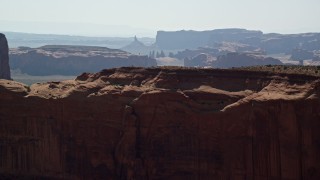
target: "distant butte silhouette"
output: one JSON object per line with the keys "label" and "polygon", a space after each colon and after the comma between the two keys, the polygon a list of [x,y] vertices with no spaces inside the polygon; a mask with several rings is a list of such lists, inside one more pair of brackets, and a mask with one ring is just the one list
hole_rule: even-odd
{"label": "distant butte silhouette", "polygon": [[0,33],[0,79],[6,79],[10,80],[11,79],[9,63],[9,57],[8,53],[9,53],[8,47],[8,43],[6,38],[4,34]]}

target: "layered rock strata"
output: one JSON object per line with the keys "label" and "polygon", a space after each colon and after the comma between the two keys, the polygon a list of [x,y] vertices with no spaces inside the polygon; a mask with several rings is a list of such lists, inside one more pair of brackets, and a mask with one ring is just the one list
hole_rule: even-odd
{"label": "layered rock strata", "polygon": [[257,180],[274,179],[320,179],[320,173],[320,84],[319,77],[293,74],[276,74],[268,72],[262,72],[238,70],[229,70],[166,68],[122,68],[106,70],[93,74],[83,74],[74,80],[36,84],[30,87],[13,81],[0,80],[0,178],[92,179],[253,179]]}

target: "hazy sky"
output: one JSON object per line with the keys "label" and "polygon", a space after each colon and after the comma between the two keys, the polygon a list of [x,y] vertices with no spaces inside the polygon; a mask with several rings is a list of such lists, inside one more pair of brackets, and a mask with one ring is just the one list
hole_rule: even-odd
{"label": "hazy sky", "polygon": [[[130,31],[151,36],[158,30],[179,30],[183,29],[190,30],[207,30],[219,28],[229,28],[234,27],[258,30],[266,32],[294,33],[301,32],[320,32],[320,0],[0,0],[0,31],[27,31],[32,32],[55,33],[55,32],[71,34],[106,35],[115,35],[122,36],[131,35]],[[85,27],[90,23],[92,28]]]}

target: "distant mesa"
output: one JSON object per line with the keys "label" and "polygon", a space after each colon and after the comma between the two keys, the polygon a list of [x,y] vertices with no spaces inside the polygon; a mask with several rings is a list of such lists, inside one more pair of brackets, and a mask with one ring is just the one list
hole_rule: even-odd
{"label": "distant mesa", "polygon": [[221,49],[226,48],[227,51],[237,50],[234,52],[239,52],[245,50],[243,49],[248,48],[247,51],[251,51],[255,48],[261,49],[263,51],[267,54],[291,54],[293,50],[297,48],[302,49],[309,51],[316,51],[320,50],[320,33],[285,34],[268,33],[266,34],[260,31],[249,30],[243,29],[238,29],[219,29],[208,31],[158,31],[156,38],[156,43],[157,47],[164,50],[177,51],[186,50],[184,49],[194,50],[207,47],[214,48],[221,47],[217,49]]}
{"label": "distant mesa", "polygon": [[249,52],[252,53],[265,55],[265,50],[264,52],[261,48],[248,45],[237,42],[228,42],[224,41],[219,43],[215,43],[213,46],[201,47],[194,49],[188,49],[181,51],[179,51],[173,56],[179,59],[183,59],[187,58],[190,59],[198,55],[203,53],[208,54],[215,57],[229,53],[234,52],[245,53]]}
{"label": "distant mesa", "polygon": [[156,42],[157,46],[161,49],[167,50],[178,49],[194,49],[200,47],[204,47],[213,44],[217,42],[228,41],[239,41],[243,39],[254,37],[260,37],[264,34],[260,31],[253,31],[242,29],[215,29],[217,30],[205,31],[176,31],[174,32],[158,31],[156,38]]}
{"label": "distant mesa", "polygon": [[249,53],[228,53],[228,54],[220,56],[216,59],[218,60],[214,62],[214,67],[221,68],[243,67],[249,66],[253,66],[272,65],[280,65],[284,64],[279,60],[271,57],[266,57],[266,56]]}
{"label": "distant mesa", "polygon": [[205,53],[200,53],[202,54],[197,55],[190,59],[189,58],[185,58],[184,61],[184,66],[189,67],[214,67],[214,66],[213,62],[217,59],[209,54]]}
{"label": "distant mesa", "polygon": [[251,53],[242,53],[235,52],[231,53],[226,53],[228,54],[218,56],[217,58],[209,54],[203,53],[194,57],[190,59],[186,58],[184,61],[184,65],[190,67],[207,67],[222,68],[243,67],[249,66],[268,65],[282,65],[283,63],[279,60],[274,58],[268,57],[262,55]]}
{"label": "distant mesa", "polygon": [[268,54],[279,53],[291,53],[292,49],[297,48],[302,48],[311,51],[320,49],[320,33],[288,34],[278,34],[272,33],[268,34],[264,34],[260,31],[256,31],[241,29],[217,29],[219,30],[205,31],[181,31],[171,32],[159,31],[156,40],[156,44],[162,49],[195,49],[199,47],[207,47],[205,46],[213,47],[216,43],[227,42],[235,42],[244,44],[249,45],[255,47],[259,47],[265,50]]}
{"label": "distant mesa", "polygon": [[[132,42],[132,38],[124,37],[96,37],[78,36],[68,35],[46,34],[38,34],[26,33],[10,32],[6,32],[6,36],[9,43],[10,48],[16,48],[21,46],[34,47],[32,48],[40,47],[46,45],[59,44],[59,45],[90,46],[108,47],[114,49],[118,49],[123,47],[127,45]],[[144,38],[139,38],[139,42],[140,41],[147,45],[154,44],[155,38],[143,37]]]}
{"label": "distant mesa", "polygon": [[196,49],[186,49],[182,51],[179,51],[175,54],[174,55],[175,58],[183,60],[187,58],[188,59],[190,59],[200,54],[204,54],[203,53],[212,55],[213,56],[217,56],[219,54],[219,50],[215,48],[207,47],[200,47]]}
{"label": "distant mesa", "polygon": [[[158,48],[168,52],[173,52],[175,53],[171,56],[180,60],[184,60],[186,66],[205,66],[226,68],[231,66],[234,67],[259,65],[271,62],[270,64],[278,64],[282,63],[287,64],[291,64],[320,65],[319,61],[320,59],[320,33],[283,34],[271,33],[264,33],[260,31],[241,29],[233,28],[235,29],[219,29],[207,31],[158,31],[155,44]],[[235,60],[233,60],[226,65],[226,60],[217,59],[219,58],[217,57],[226,55],[229,59],[229,53],[235,53],[257,55],[261,57],[257,58],[250,58],[247,60],[239,60],[237,65]],[[202,60],[205,59],[204,53],[208,56],[210,60]],[[280,59],[280,63],[273,59]],[[217,61],[211,61],[212,57]]]}
{"label": "distant mesa", "polygon": [[[289,64],[320,65],[320,33],[285,34],[269,33],[264,33],[260,31],[235,28],[229,29],[218,29],[206,31],[158,31],[155,43],[153,38],[138,37],[128,38],[101,38],[58,36],[44,36],[45,40],[40,43],[60,42],[67,43],[100,44],[105,47],[109,44],[121,47],[121,50],[103,49],[96,46],[92,49],[84,48],[90,46],[58,46],[61,48],[52,50],[52,46],[42,46],[39,48],[34,48],[22,47],[10,50],[10,56],[12,69],[19,69],[22,71],[40,75],[43,74],[53,74],[74,75],[84,72],[82,71],[96,72],[104,68],[109,68],[123,66],[141,66],[146,67],[156,65],[156,60],[161,66],[172,65],[182,65],[184,61],[186,66],[197,66],[201,67],[206,66],[223,68],[232,67],[260,65],[271,62],[270,64]],[[236,57],[241,58],[240,54],[250,55],[249,59],[246,60],[230,61],[227,66],[227,60],[223,58],[223,62],[219,57],[225,56],[230,58],[229,53],[239,53]],[[28,42],[33,42],[41,36],[30,35],[27,39]],[[21,37],[26,36],[25,34],[15,34],[14,42]],[[63,61],[51,65],[47,63],[58,59]],[[34,71],[35,67],[46,67],[41,70]],[[128,60],[132,56],[137,56],[134,61]],[[280,59],[280,63],[273,59]],[[49,41],[51,37],[55,41]],[[61,41],[64,37],[67,41]],[[115,58],[123,59],[115,61]],[[92,59],[96,59],[99,65]],[[65,63],[57,67],[59,63]],[[52,66],[47,69],[46,66]],[[255,58],[251,57],[255,54]],[[86,63],[82,62],[86,59]]]}
{"label": "distant mesa", "polygon": [[9,52],[7,39],[6,38],[4,34],[0,33],[0,79],[5,79],[10,80],[11,78],[9,63],[9,57],[8,52]]}
{"label": "distant mesa", "polygon": [[21,73],[26,73],[30,75],[77,75],[86,72],[97,72],[102,69],[126,66],[130,66],[147,67],[156,66],[156,60],[143,56],[134,55],[124,51],[116,49],[110,49],[105,47],[85,46],[56,45],[55,45],[49,45],[36,48],[28,48],[26,47],[10,49],[11,69],[20,69]]}

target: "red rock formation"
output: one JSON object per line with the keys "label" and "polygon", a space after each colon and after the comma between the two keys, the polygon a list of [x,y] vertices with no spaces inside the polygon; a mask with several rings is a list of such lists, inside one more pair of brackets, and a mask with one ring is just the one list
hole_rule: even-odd
{"label": "red rock formation", "polygon": [[9,53],[7,40],[5,36],[5,35],[0,33],[0,79],[6,79],[10,80],[11,79],[9,63],[9,58],[8,53]]}
{"label": "red rock formation", "polygon": [[83,74],[75,80],[35,84],[30,87],[12,81],[0,80],[0,177],[7,178],[98,179],[256,179],[260,180],[273,179],[320,179],[320,173],[320,120],[320,82],[318,77],[292,74],[274,74],[266,72],[254,72],[238,70],[182,69],[162,69],[121,68],[102,71],[96,74]]}

